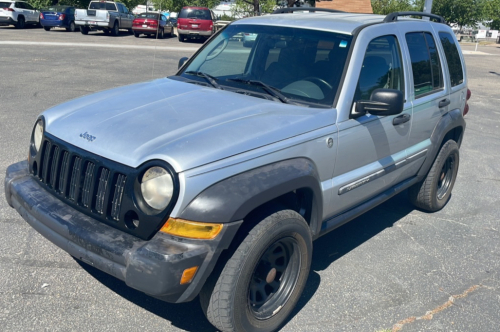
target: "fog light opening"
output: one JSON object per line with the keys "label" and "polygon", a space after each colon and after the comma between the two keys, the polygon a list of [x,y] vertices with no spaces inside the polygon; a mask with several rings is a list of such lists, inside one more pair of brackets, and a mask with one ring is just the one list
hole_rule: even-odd
{"label": "fog light opening", "polygon": [[136,212],[131,210],[125,214],[125,218],[124,219],[126,227],[132,230],[133,230],[139,227],[140,223],[139,218]]}

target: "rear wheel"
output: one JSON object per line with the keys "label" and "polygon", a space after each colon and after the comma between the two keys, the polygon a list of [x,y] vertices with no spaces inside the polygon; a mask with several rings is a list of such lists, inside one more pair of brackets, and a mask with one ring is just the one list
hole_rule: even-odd
{"label": "rear wheel", "polygon": [[158,39],[163,39],[164,37],[164,32],[163,28],[160,28],[157,35],[158,37]]}
{"label": "rear wheel", "polygon": [[445,206],[449,199],[457,176],[459,164],[459,149],[457,143],[452,140],[448,140],[442,147],[437,156],[430,170],[425,179],[409,188],[409,196],[410,200],[416,207],[429,212],[434,212],[440,210]]}
{"label": "rear wheel", "polygon": [[134,32],[132,28],[129,28],[128,30],[129,34],[133,34]]}
{"label": "rear wheel", "polygon": [[66,31],[71,32],[75,32],[76,28],[75,24],[72,20],[69,25],[67,29],[66,27]]}
{"label": "rear wheel", "polygon": [[112,35],[114,36],[118,36],[119,34],[119,27],[118,22],[115,22],[112,30],[111,31]]}
{"label": "rear wheel", "polygon": [[182,34],[178,33],[178,39],[180,42],[184,42],[185,38]]}
{"label": "rear wheel", "polygon": [[213,279],[207,281],[200,295],[201,305],[208,319],[214,326],[223,331],[274,331],[280,328],[295,306],[303,290],[309,273],[312,251],[312,240],[308,225],[299,214],[291,210],[283,210],[274,213],[262,219],[246,236],[227,262],[219,276],[211,277],[218,278],[214,285]]}
{"label": "rear wheel", "polygon": [[25,27],[25,20],[23,16],[19,16],[18,19],[17,23],[16,23],[15,27],[19,29],[24,29]]}
{"label": "rear wheel", "polygon": [[83,26],[80,28],[80,32],[84,35],[88,35],[89,29],[88,27]]}
{"label": "rear wheel", "polygon": [[134,31],[134,36],[137,38],[139,38],[140,34],[141,33],[135,32]]}
{"label": "rear wheel", "polygon": [[43,27],[45,31],[50,31],[51,29],[51,27]]}

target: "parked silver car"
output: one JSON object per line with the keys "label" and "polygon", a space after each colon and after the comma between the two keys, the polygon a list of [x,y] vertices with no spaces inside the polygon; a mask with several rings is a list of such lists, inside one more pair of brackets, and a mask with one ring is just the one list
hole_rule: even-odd
{"label": "parked silver car", "polygon": [[[221,331],[276,331],[286,322],[306,284],[312,257],[312,241],[406,189],[415,206],[429,213],[443,208],[449,200],[459,167],[459,149],[463,136],[470,94],[463,57],[454,34],[441,17],[426,14],[435,22],[402,17],[419,13],[394,13],[387,16],[337,13],[312,8],[310,13],[292,14],[293,7],[268,16],[238,20],[219,32],[190,59],[181,59],[179,72],[174,76],[109,90],[58,105],[42,113],[36,121],[31,138],[28,159],[8,167],[5,182],[6,200],[39,232],[72,255],[126,282],[128,286],[169,302],[187,302],[199,295],[207,319]],[[244,47],[235,35],[255,34],[252,47]]]}

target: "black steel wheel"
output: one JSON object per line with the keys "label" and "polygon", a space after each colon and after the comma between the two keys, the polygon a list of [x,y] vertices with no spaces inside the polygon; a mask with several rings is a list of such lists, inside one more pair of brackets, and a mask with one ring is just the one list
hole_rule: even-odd
{"label": "black steel wheel", "polygon": [[433,164],[426,177],[420,182],[409,188],[408,192],[410,200],[415,206],[425,211],[434,212],[443,208],[449,200],[457,176],[459,164],[459,149],[456,142],[452,140],[448,140],[441,148]]}
{"label": "black steel wheel", "polygon": [[255,226],[249,232],[243,224],[239,244],[229,258],[220,263],[219,270],[214,271],[206,283],[200,295],[200,301],[207,318],[214,326],[222,331],[253,331],[260,332],[277,330],[282,326],[295,306],[303,290],[309,273],[312,251],[312,240],[309,227],[301,215],[291,210],[283,210],[263,215]]}
{"label": "black steel wheel", "polygon": [[112,35],[115,36],[119,36],[119,26],[117,21],[116,20],[111,31]]}

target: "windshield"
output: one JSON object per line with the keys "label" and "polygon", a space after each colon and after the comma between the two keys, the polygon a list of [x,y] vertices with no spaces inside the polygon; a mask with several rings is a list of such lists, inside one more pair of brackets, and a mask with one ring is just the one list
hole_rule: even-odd
{"label": "windshield", "polygon": [[205,82],[204,78],[191,73],[203,73],[209,75],[226,90],[248,90],[253,92],[266,93],[270,86],[290,100],[332,106],[335,96],[337,92],[351,42],[352,36],[337,33],[297,28],[290,28],[271,26],[237,24],[229,26],[208,44],[202,50],[189,64],[180,75],[187,79]]}
{"label": "windshield", "polygon": [[205,20],[211,20],[211,18],[210,11],[206,9],[193,9],[189,8],[187,9],[182,9],[178,17],[179,18],[202,19]]}

